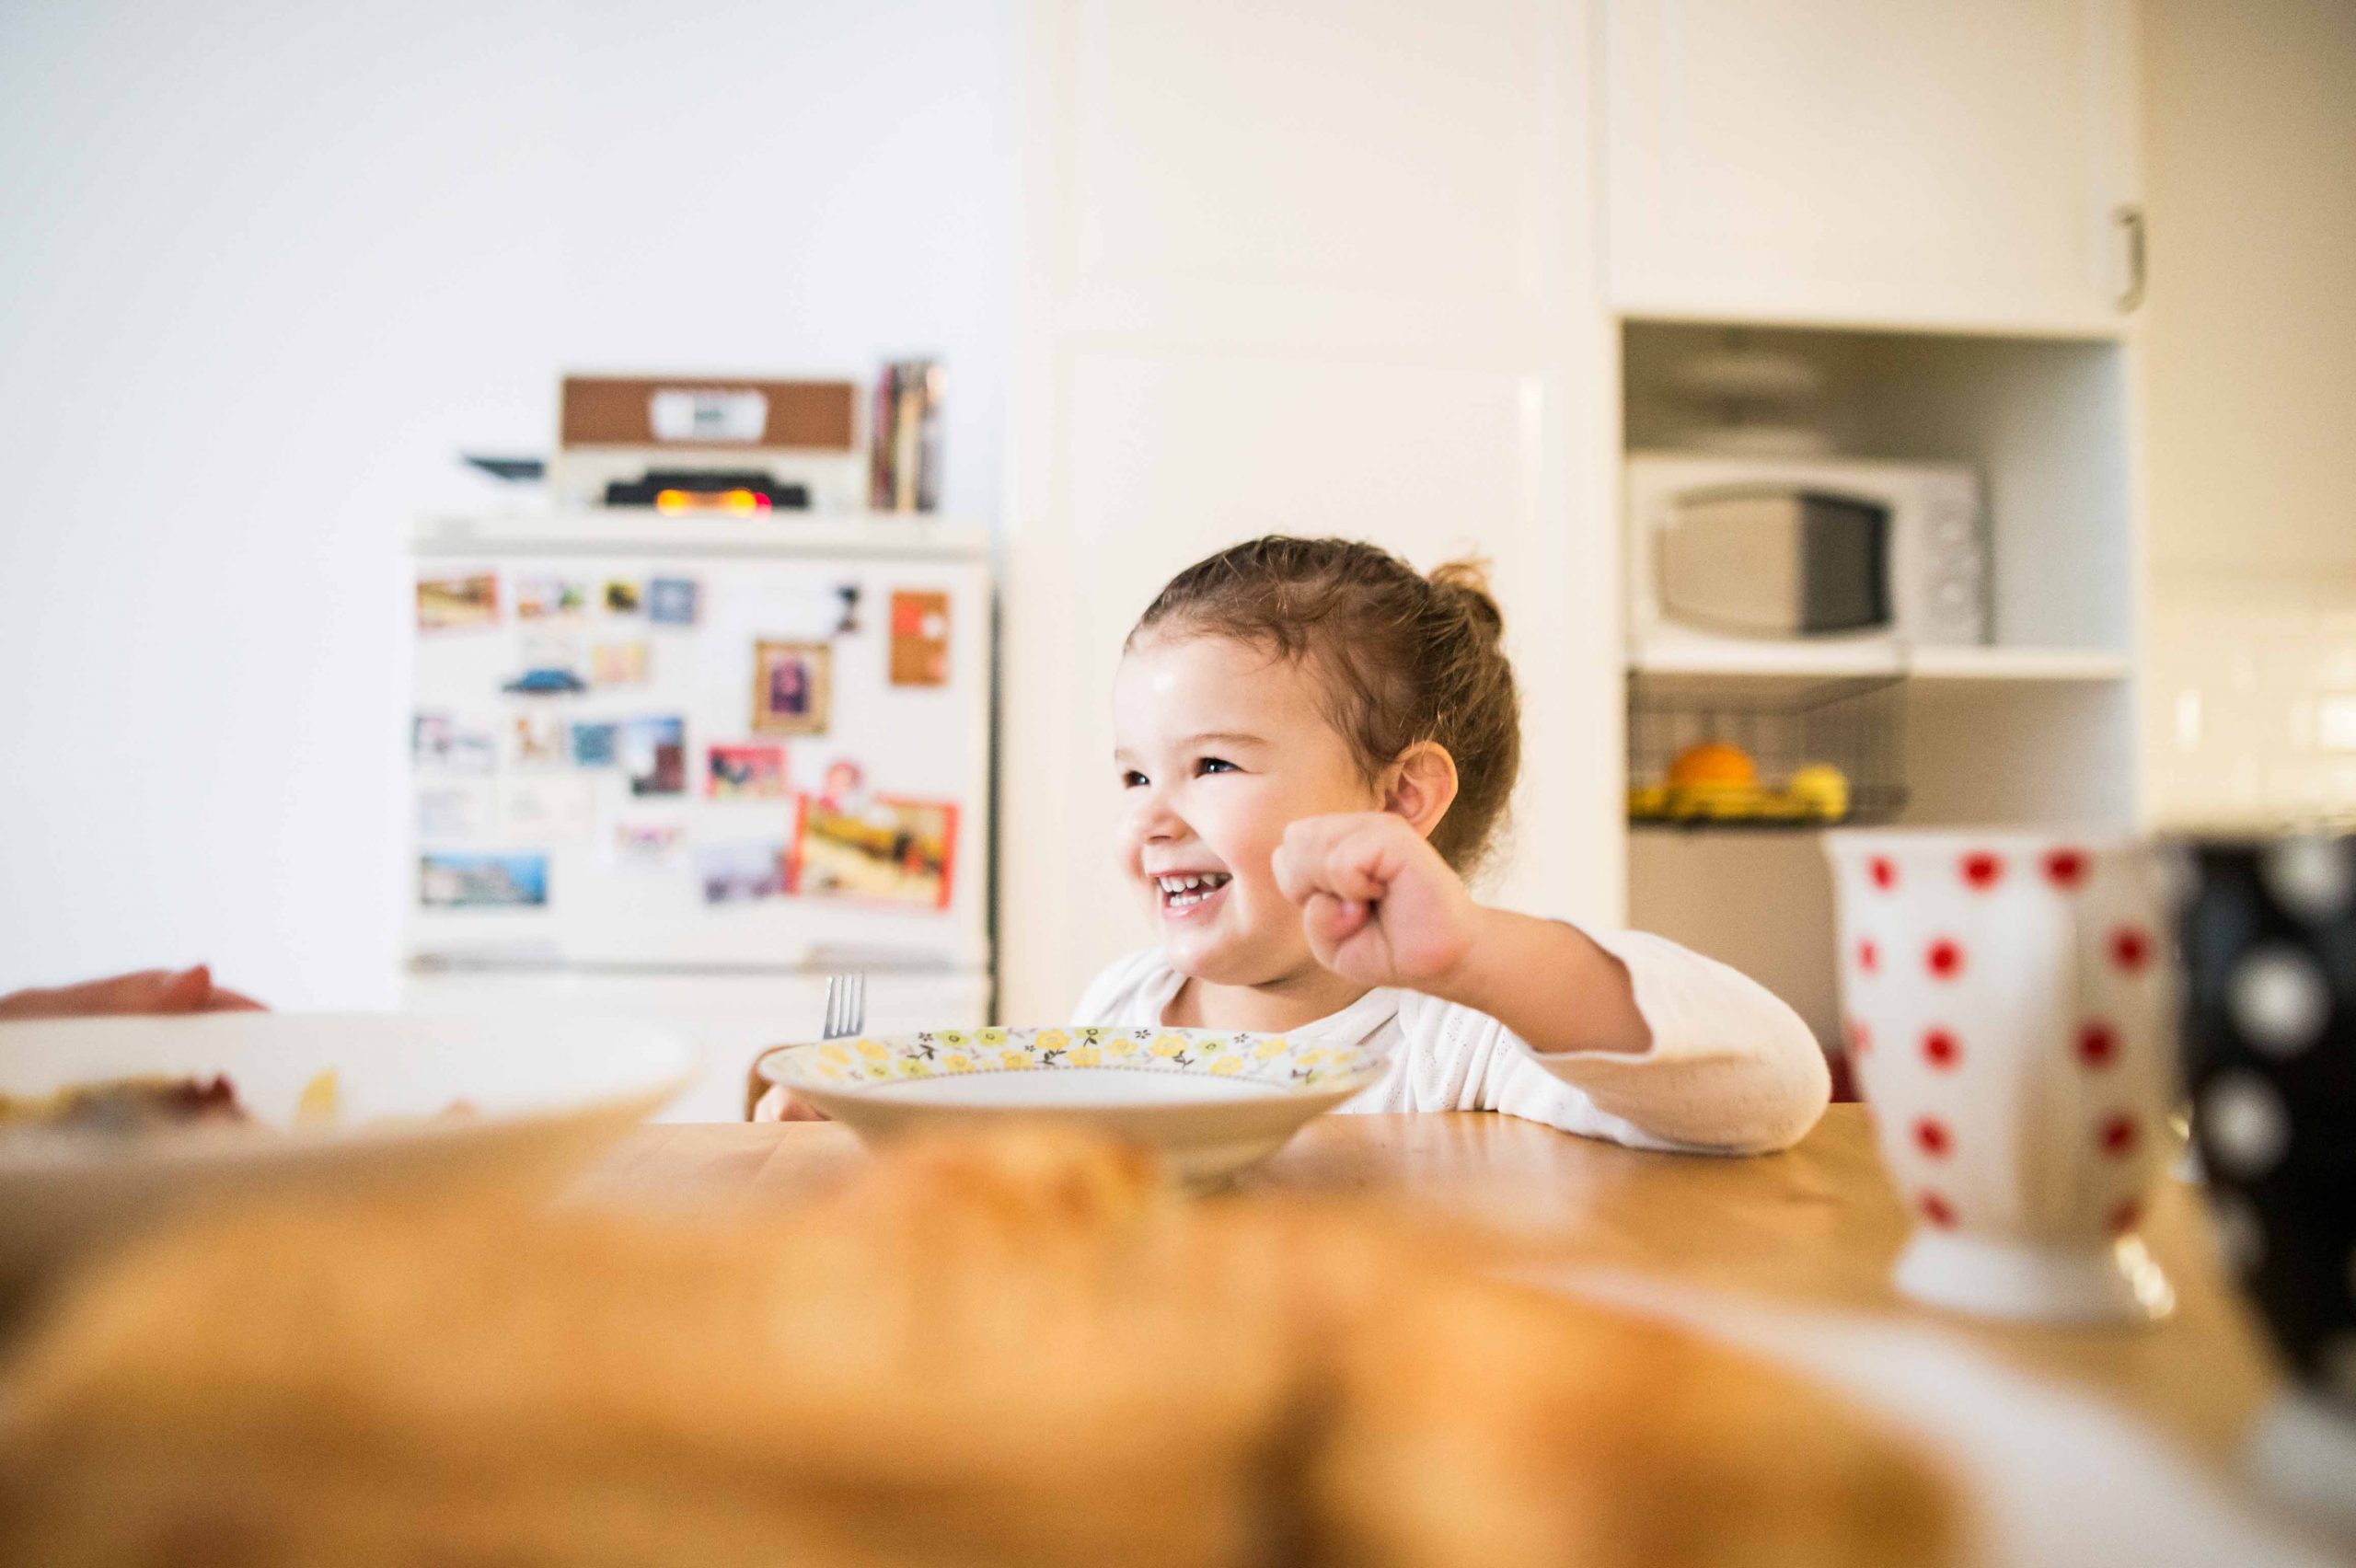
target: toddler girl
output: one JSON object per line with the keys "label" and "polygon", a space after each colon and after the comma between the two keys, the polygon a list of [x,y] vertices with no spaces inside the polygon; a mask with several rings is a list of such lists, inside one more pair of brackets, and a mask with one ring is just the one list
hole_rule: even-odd
{"label": "toddler girl", "polygon": [[[1345,1111],[1494,1110],[1644,1147],[1750,1153],[1787,1147],[1812,1126],[1829,1099],[1829,1071],[1811,1032],[1787,1006],[1739,973],[1655,936],[1597,933],[1474,903],[1464,883],[1488,847],[1519,768],[1519,705],[1497,608],[1474,567],[1446,565],[1426,578],[1380,548],[1350,541],[1268,536],[1228,548],[1179,573],[1131,631],[1114,684],[1115,772],[1126,803],[1119,846],[1128,877],[1152,911],[1161,943],[1114,963],[1088,987],[1070,1018],[1075,1023],[1262,1031],[1363,1043],[1388,1054],[1389,1070]],[[793,1113],[772,1090],[763,1113]]]}
{"label": "toddler girl", "polygon": [[1474,903],[1464,883],[1489,844],[1519,770],[1519,699],[1501,642],[1502,620],[1475,568],[1451,564],[1426,578],[1374,546],[1269,536],[1229,548],[1179,573],[1148,608],[1129,639],[1114,685],[1115,769],[1127,803],[1120,841],[1126,871],[1156,917],[1161,944],[1115,963],[1089,986],[1072,1017],[1081,1024],[1196,1026],[1327,1036],[1389,1050],[1390,1070],[1345,1110],[1496,1110],[1640,1147],[1742,1152],[1781,1148],[1805,1134],[1828,1102],[1829,1071],[1811,1032],[1787,1006],[1739,973],[1655,936],[1597,933]]}

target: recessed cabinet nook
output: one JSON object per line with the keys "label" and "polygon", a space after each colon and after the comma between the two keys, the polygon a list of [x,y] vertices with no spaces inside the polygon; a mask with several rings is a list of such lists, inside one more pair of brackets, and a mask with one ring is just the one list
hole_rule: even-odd
{"label": "recessed cabinet nook", "polygon": [[[1757,974],[1837,1048],[1830,889],[1817,831],[1832,801],[1861,822],[2134,824],[2142,793],[2134,695],[2140,596],[2135,308],[2148,256],[2136,174],[2135,7],[2126,0],[1884,6],[1855,0],[1359,0],[1239,12],[1225,48],[1204,48],[1182,0],[1029,0],[1024,59],[1022,262],[1007,568],[1001,993],[1009,1018],[1057,1017],[1099,964],[1149,938],[1110,870],[1107,687],[1127,623],[1166,575],[1218,545],[1268,529],[1370,536],[1426,567],[1469,549],[1490,559],[1525,695],[1525,763],[1504,871],[1489,895],[1530,909],[1659,931]],[[1976,487],[1984,641],[1870,649],[1855,639],[1648,639],[1631,612],[1630,455],[1667,452],[1969,471]],[[1819,792],[1813,821],[1630,823],[1668,712],[1727,713],[1761,750],[1857,744],[1852,800]],[[1865,704],[1828,717],[1819,694]]]}

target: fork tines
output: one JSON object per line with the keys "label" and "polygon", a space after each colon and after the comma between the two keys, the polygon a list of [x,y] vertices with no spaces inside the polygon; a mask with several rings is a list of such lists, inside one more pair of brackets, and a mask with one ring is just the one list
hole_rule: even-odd
{"label": "fork tines", "polygon": [[828,976],[822,1038],[832,1039],[858,1034],[863,1027],[864,1003],[864,973],[852,972],[832,974]]}

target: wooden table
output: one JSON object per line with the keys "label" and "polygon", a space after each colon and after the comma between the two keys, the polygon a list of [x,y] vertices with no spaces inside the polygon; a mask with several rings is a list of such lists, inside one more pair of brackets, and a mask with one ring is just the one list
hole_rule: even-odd
{"label": "wooden table", "polygon": [[[1862,1107],[1837,1104],[1801,1145],[1783,1154],[1740,1160],[1651,1154],[1576,1137],[1520,1119],[1493,1114],[1335,1115],[1318,1119],[1242,1183],[1244,1189],[1389,1198],[1473,1220],[1518,1259],[1606,1266],[1791,1306],[1842,1310],[1949,1330],[2008,1363],[2079,1386],[2131,1412],[2223,1474],[2252,1420],[2281,1383],[2255,1321],[2230,1291],[2195,1191],[2172,1181],[2154,1204],[2144,1239],[2177,1291],[2177,1312],[2162,1325],[2131,1329],[2027,1327],[1981,1322],[1918,1307],[1898,1297],[1888,1281],[1908,1225],[1875,1156]],[[846,1175],[863,1156],[850,1133],[836,1124],[654,1124],[637,1130],[583,1178],[583,1196],[686,1205],[788,1202]]]}

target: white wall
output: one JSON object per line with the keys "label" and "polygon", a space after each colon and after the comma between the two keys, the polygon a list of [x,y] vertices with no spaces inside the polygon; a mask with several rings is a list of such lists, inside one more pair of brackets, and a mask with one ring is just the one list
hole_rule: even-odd
{"label": "white wall", "polygon": [[457,449],[539,452],[553,436],[555,379],[566,369],[868,374],[886,353],[938,352],[951,367],[945,506],[980,517],[997,512],[1011,279],[1011,18],[1004,1],[411,0],[398,6],[292,0],[49,0],[0,9],[0,988],[124,967],[211,959],[227,978],[291,1007],[389,1003],[401,877],[406,663],[402,541],[419,508],[502,498],[456,466]]}

